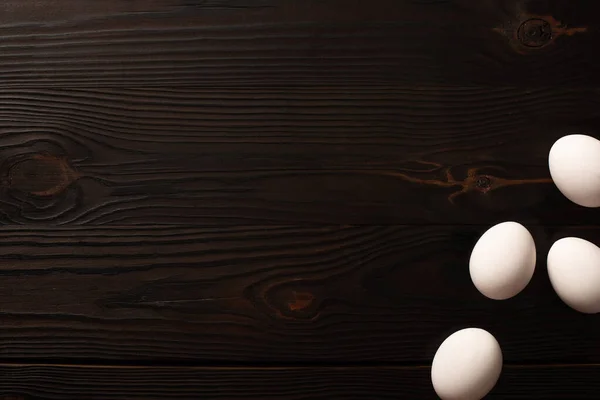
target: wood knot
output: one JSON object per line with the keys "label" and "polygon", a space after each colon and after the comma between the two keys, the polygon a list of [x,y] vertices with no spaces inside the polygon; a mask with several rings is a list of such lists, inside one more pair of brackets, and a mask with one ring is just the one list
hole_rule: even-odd
{"label": "wood knot", "polygon": [[65,190],[70,184],[76,180],[79,176],[72,168],[66,159],[46,154],[34,154],[11,162],[8,168],[5,183],[9,188],[14,189],[37,196],[53,196],[58,194]]}
{"label": "wood knot", "polygon": [[292,291],[293,299],[292,301],[288,302],[288,306],[291,311],[300,311],[310,307],[313,302],[315,298],[313,294],[308,292],[300,292]]}
{"label": "wood knot", "polygon": [[576,34],[584,33],[588,31],[588,27],[571,27],[557,20],[552,15],[542,15],[520,14],[513,20],[507,21],[501,26],[493,28],[494,31],[503,35],[508,38],[511,45],[518,53],[525,54],[544,48],[548,45],[553,43],[561,36],[572,36]]}
{"label": "wood knot", "polygon": [[492,181],[490,177],[486,175],[480,175],[475,177],[475,185],[478,189],[482,191],[486,191],[490,189],[492,184]]}
{"label": "wood knot", "polygon": [[540,18],[531,18],[521,23],[522,24],[518,27],[517,36],[521,44],[527,47],[541,47],[551,42],[552,38],[552,25],[547,21]]}

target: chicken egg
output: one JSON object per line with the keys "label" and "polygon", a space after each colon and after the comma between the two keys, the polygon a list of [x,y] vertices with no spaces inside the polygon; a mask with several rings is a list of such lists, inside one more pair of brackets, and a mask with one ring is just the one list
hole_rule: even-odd
{"label": "chicken egg", "polygon": [[449,336],[439,347],[433,359],[431,370],[431,379],[436,394],[443,400],[480,400],[492,390],[499,378],[502,369],[503,357],[499,343],[489,332],[478,328],[467,328],[456,332]]}
{"label": "chicken egg", "polygon": [[550,151],[548,160],[550,173],[555,184],[565,197],[579,205],[587,207],[600,207],[600,141],[592,137],[579,134],[574,134],[563,137],[554,143]]}
{"label": "chicken egg", "polygon": [[525,288],[533,276],[536,262],[536,250],[534,241],[532,236],[526,228],[517,222],[504,222],[492,227],[483,234],[474,247],[470,258],[469,267],[471,279],[476,288],[486,297],[497,300],[503,300],[515,296]]}
{"label": "chicken egg", "polygon": [[547,257],[548,273],[552,286],[560,298],[570,307],[583,313],[600,313],[600,248],[588,241],[574,237],[568,237],[556,241],[552,246]]}

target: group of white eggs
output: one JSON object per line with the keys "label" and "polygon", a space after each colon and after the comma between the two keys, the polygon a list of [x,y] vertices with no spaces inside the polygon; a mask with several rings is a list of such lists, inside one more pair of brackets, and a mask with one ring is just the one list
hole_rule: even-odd
{"label": "group of white eggs", "polygon": [[[431,370],[431,377],[434,389],[442,400],[480,400],[492,390],[501,374],[503,359],[500,345],[492,334],[480,328],[467,328],[453,333],[439,347],[434,357]],[[491,228],[484,233],[473,248],[469,266],[471,278],[475,286],[484,296],[496,300],[503,300],[515,296],[525,288],[533,276],[536,263],[536,250],[533,237],[525,227],[515,222],[504,222]],[[560,298],[571,308],[584,313],[600,313],[600,248],[588,241],[573,236],[554,242],[547,256],[547,269],[552,286]],[[584,207],[600,207],[600,142],[592,137],[578,134],[563,137],[554,144],[549,153],[549,167],[552,178],[559,190],[571,201]]]}

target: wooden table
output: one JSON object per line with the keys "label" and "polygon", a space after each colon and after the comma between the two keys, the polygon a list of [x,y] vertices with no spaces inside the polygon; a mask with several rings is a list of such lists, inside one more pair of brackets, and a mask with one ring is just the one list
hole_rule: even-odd
{"label": "wooden table", "polygon": [[[547,155],[552,142],[567,133],[582,132],[597,136],[600,125],[600,1],[578,0],[4,0],[0,10],[0,399],[435,399],[428,368],[436,348],[449,333],[467,326],[483,327],[498,337],[505,357],[504,373],[489,399],[600,399],[600,317],[569,310],[551,290],[544,258],[552,241],[572,234],[600,243],[600,211],[574,206],[561,195],[548,178]],[[535,237],[539,262],[534,278],[525,291],[509,301],[488,301],[471,285],[467,259],[476,240],[491,224],[514,219],[526,225]]]}

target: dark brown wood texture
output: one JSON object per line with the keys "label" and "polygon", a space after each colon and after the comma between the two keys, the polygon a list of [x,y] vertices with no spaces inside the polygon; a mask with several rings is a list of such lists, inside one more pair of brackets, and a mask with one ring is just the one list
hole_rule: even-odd
{"label": "dark brown wood texture", "polygon": [[[599,82],[596,45],[599,33],[596,17],[600,8],[596,1],[583,0],[535,1],[513,0],[205,0],[10,0],[2,6],[0,69],[0,85],[53,86],[76,85],[84,86],[181,85],[230,86],[297,85],[400,84],[526,85],[586,85]],[[553,43],[543,48],[524,47],[516,38],[521,20],[540,16],[551,21],[554,29]]]}
{"label": "dark brown wood texture", "polygon": [[4,89],[0,95],[0,178],[4,184],[0,193],[0,221],[7,223],[90,225],[156,223],[217,225],[271,223],[402,224],[490,223],[507,219],[537,224],[597,223],[600,213],[573,205],[562,197],[550,180],[546,158],[553,141],[568,132],[600,129],[600,92],[596,89],[544,89],[435,87],[303,88],[218,89],[180,88],[138,89]]}
{"label": "dark brown wood texture", "polygon": [[[427,367],[438,345],[451,331],[471,325],[486,328],[500,340],[507,366],[492,399],[597,399],[600,319],[569,310],[552,292],[545,269],[545,254],[554,240],[572,234],[600,243],[600,212],[571,205],[550,182],[546,156],[554,140],[572,131],[600,135],[599,2],[583,0],[8,0],[0,4],[0,354],[0,399],[264,398],[293,399],[434,399]],[[516,298],[502,302],[487,300],[471,285],[467,268],[469,253],[478,236],[493,223],[514,219],[530,226],[538,248],[538,266],[532,283]]]}
{"label": "dark brown wood texture", "polygon": [[[383,399],[436,399],[435,394],[430,386],[429,367],[287,367],[265,368],[209,368],[187,367],[113,367],[53,365],[0,365],[0,390],[6,393],[1,400],[77,400],[84,399],[103,400],[107,399],[122,400],[139,399],[152,400],[175,399],[288,399],[343,399],[362,400]],[[546,367],[524,366],[507,366],[495,390],[485,399],[520,400],[537,399],[541,400],[556,399],[590,400],[595,399],[600,388],[597,377],[600,372],[599,366],[560,366]]]}
{"label": "dark brown wood texture", "polygon": [[0,301],[1,307],[0,354],[6,359],[97,359],[142,360],[252,362],[377,362],[428,363],[444,337],[460,327],[479,326],[497,334],[507,362],[600,361],[600,349],[596,344],[600,331],[598,318],[577,313],[564,306],[552,291],[545,270],[544,255],[553,241],[569,234],[600,241],[600,231],[595,228],[534,228],[540,259],[534,280],[522,294],[506,302],[485,300],[472,285],[468,273],[468,255],[482,228],[477,226],[430,226],[424,227],[410,226],[362,226],[189,228],[183,227],[34,228],[3,228],[0,238]]}

